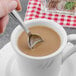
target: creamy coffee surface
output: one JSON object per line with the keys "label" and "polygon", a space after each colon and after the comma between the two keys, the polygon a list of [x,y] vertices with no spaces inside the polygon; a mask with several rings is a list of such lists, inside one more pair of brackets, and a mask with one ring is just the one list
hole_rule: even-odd
{"label": "creamy coffee surface", "polygon": [[28,42],[27,44],[28,37],[26,33],[24,32],[22,32],[18,39],[18,46],[20,50],[24,53],[28,55],[37,57],[42,56],[46,56],[54,52],[60,47],[61,41],[59,35],[53,30],[49,28],[44,26],[41,26],[37,25],[39,26],[34,26],[29,28],[30,30],[33,34],[37,34],[41,36],[44,41],[40,43],[39,43],[36,45],[35,46],[33,49],[30,49],[28,46]]}

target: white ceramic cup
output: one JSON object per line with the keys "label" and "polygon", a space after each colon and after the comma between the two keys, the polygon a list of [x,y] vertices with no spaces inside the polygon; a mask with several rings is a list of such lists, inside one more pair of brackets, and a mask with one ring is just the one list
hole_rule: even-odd
{"label": "white ceramic cup", "polygon": [[[26,21],[25,24],[27,28],[28,26],[28,28],[32,26],[40,25],[41,26],[46,26],[53,29],[54,30],[58,33],[61,39],[61,44],[59,49],[55,52],[49,55],[41,57],[35,57],[27,55],[21,52],[18,47],[17,44],[18,37],[19,37],[23,30],[19,25],[17,28],[16,27],[12,34],[11,39],[11,43],[14,50],[16,52],[17,62],[19,66],[21,74],[21,76],[59,76],[59,71],[62,69],[60,69],[63,62],[71,55],[76,51],[75,48],[76,50],[76,46],[68,41],[76,40],[76,34],[72,34],[67,36],[67,35],[64,29],[63,28],[63,27],[56,23],[50,20],[46,19],[32,19],[34,20]],[[66,52],[63,51],[67,50],[66,51]]]}

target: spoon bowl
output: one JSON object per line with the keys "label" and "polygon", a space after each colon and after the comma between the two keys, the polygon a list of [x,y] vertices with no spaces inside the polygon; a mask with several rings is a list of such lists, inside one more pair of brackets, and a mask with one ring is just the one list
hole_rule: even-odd
{"label": "spoon bowl", "polygon": [[28,45],[31,49],[32,48],[37,44],[41,42],[43,42],[43,40],[39,35],[35,34],[30,34],[28,40]]}

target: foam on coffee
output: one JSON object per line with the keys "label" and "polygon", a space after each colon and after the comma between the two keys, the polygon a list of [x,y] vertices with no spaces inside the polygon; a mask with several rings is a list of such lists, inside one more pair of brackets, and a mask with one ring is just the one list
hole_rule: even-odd
{"label": "foam on coffee", "polygon": [[39,43],[36,45],[35,46],[33,49],[30,49],[28,46],[27,40],[28,38],[27,34],[24,32],[22,32],[18,39],[18,46],[21,51],[26,54],[32,56],[36,56],[36,57],[49,55],[50,54],[54,52],[60,47],[61,41],[59,36],[53,29],[43,26],[37,25],[39,26],[33,26],[29,28],[30,30],[33,34],[37,34],[41,36],[44,41],[44,42]]}

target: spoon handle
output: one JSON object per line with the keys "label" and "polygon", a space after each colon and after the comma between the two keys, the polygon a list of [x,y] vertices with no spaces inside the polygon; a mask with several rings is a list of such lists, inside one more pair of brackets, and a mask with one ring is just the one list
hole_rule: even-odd
{"label": "spoon handle", "polygon": [[30,33],[29,29],[24,26],[26,26],[19,14],[18,14],[16,10],[14,10],[10,13],[8,14],[17,22],[21,25],[21,26],[26,32],[28,35]]}

